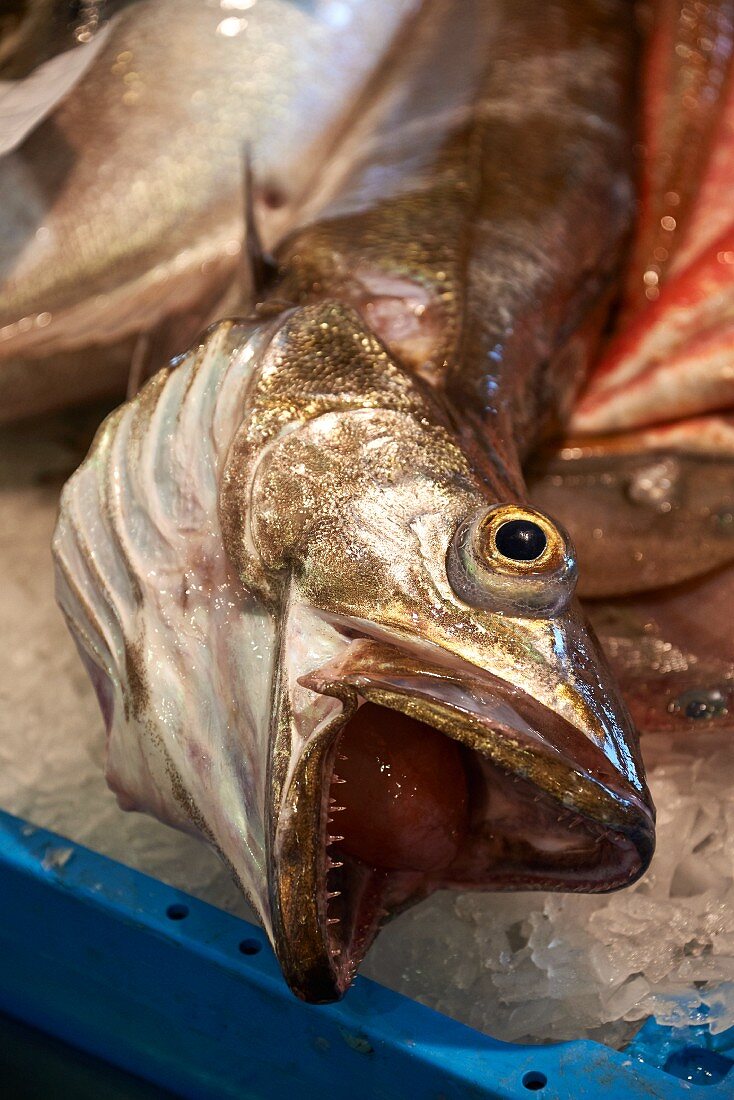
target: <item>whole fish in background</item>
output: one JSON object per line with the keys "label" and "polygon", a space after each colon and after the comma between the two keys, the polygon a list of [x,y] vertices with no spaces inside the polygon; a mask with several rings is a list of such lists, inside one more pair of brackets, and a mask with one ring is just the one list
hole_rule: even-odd
{"label": "whole fish in background", "polygon": [[140,0],[120,10],[99,56],[60,107],[0,163],[3,216],[0,231],[0,419],[10,419],[110,394],[124,394],[135,337],[149,333],[163,359],[186,348],[237,274],[242,229],[243,150],[248,143],[261,186],[256,198],[266,242],[293,218],[315,172],[334,149],[383,55],[416,5],[416,0],[317,0],[263,0],[207,4],[202,0]]}
{"label": "whole fish in background", "polygon": [[572,546],[561,526],[526,504],[521,459],[568,404],[604,318],[629,221],[635,33],[628,2],[561,0],[540,6],[531,0],[433,0],[423,12],[334,167],[340,180],[280,246],[269,285],[262,284],[251,317],[221,323],[105,422],[86,461],[65,489],[55,543],[59,598],[95,686],[108,729],[106,776],[124,809],[142,809],[211,841],[262,917],[292,990],[307,1000],[340,997],[384,920],[437,888],[610,890],[638,878],[653,853],[654,825],[634,728],[574,594],[577,570]]}
{"label": "whole fish in background", "polygon": [[731,627],[731,610],[734,605],[734,570],[729,566],[683,584],[640,596],[589,604],[587,610],[609,656],[624,695],[638,728],[646,733],[667,733],[688,729],[692,732],[704,729],[731,730],[734,723],[734,633]]}

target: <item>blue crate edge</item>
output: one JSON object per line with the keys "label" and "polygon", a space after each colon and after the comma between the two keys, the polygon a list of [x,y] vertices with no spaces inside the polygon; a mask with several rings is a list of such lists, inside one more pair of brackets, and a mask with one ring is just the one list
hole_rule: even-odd
{"label": "blue crate edge", "polygon": [[341,1004],[315,1007],[301,1004],[289,993],[262,931],[227,913],[61,837],[0,811],[0,952],[0,1009],[155,1083],[196,1100],[322,1098],[327,1087],[354,1100],[395,1100],[407,1096],[458,1100],[467,1096],[497,1100],[526,1100],[532,1093],[546,1100],[601,1097],[622,1100],[687,1097],[714,1100],[734,1096],[734,1029],[713,1038],[705,1026],[670,1030],[649,1020],[627,1050],[619,1053],[587,1039],[541,1047],[499,1042],[361,977]]}

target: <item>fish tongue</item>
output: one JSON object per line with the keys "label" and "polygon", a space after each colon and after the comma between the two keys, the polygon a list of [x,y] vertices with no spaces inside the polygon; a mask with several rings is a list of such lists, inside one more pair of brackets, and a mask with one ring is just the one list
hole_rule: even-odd
{"label": "fish tongue", "polygon": [[336,783],[331,789],[337,805],[341,806],[332,828],[344,838],[339,842],[343,851],[370,866],[391,870],[436,871],[448,866],[455,857],[468,828],[468,792],[460,745],[430,727],[398,712],[366,702],[348,724],[339,744]]}

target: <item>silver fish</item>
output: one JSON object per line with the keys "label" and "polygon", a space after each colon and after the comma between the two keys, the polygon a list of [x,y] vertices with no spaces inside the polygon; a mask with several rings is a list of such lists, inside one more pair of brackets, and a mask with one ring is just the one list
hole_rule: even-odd
{"label": "silver fish", "polygon": [[520,458],[568,399],[602,318],[630,215],[631,8],[625,3],[469,0],[460,6],[431,2],[353,138],[361,155],[345,157],[341,189],[283,242],[275,257],[277,272],[247,319],[217,323],[171,370],[161,371],[101,428],[90,455],[65,488],[55,543],[59,599],[95,684],[108,730],[106,776],[124,809],[141,809],[208,839],[221,854],[262,918],[292,990],[309,1001],[332,1000],[347,989],[365,951],[386,918],[438,888],[610,890],[636,879],[652,857],[655,818],[631,721],[574,593],[578,574],[573,547],[562,527],[526,503]]}

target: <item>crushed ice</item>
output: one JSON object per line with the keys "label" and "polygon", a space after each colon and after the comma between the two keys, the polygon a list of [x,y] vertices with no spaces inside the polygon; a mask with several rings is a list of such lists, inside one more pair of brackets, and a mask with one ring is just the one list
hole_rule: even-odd
{"label": "crushed ice", "polygon": [[[706,1019],[716,1032],[734,1024],[734,732],[705,730],[697,737],[654,736],[643,745],[658,813],[658,849],[650,872],[633,888],[605,896],[441,893],[395,920],[379,937],[362,972],[500,1039],[532,1041],[588,1037],[621,1046],[648,1015],[675,1026]],[[7,640],[0,672],[0,806],[230,910],[248,914],[227,874],[207,847],[142,815],[122,813],[105,785],[100,766],[101,721],[93,693],[53,601],[49,546],[61,483],[81,458],[99,412],[84,420],[49,418],[36,426],[5,430],[0,449],[0,574],[4,579],[0,613],[0,636]]]}
{"label": "crushed ice", "polygon": [[530,1041],[591,1037],[618,1045],[650,1014],[669,1026],[708,1021],[715,1032],[734,1025],[734,783],[733,733],[704,731],[698,736],[650,736],[644,744],[652,792],[658,809],[658,846],[650,872],[635,886],[610,895],[512,894],[467,894],[446,892],[398,918],[379,938],[362,972],[501,1039]]}

